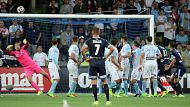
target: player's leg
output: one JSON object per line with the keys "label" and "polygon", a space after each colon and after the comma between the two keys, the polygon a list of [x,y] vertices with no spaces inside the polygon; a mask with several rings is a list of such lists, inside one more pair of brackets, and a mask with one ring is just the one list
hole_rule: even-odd
{"label": "player's leg", "polygon": [[136,95],[135,94],[136,98],[139,94],[140,96],[140,89],[138,84],[137,81],[141,79],[140,78],[141,76],[139,71],[137,70],[139,69],[133,69],[132,73],[131,74],[131,85],[133,85]]}
{"label": "player's leg", "polygon": [[52,63],[48,65],[49,73],[50,71],[51,78],[53,81],[51,85],[50,89],[47,94],[47,95],[51,97],[56,97],[54,95],[57,85],[60,80],[60,78],[59,74],[58,69],[55,64]]}
{"label": "player's leg", "polygon": [[157,89],[158,85],[157,76],[158,72],[157,67],[158,69],[157,65],[157,61],[156,63],[152,63],[151,72],[151,79],[153,83],[154,95],[156,98],[157,94]]}
{"label": "player's leg", "polygon": [[98,95],[101,95],[102,93],[102,81],[99,77],[97,80],[98,81],[97,86],[98,84]]}
{"label": "player's leg", "polygon": [[[36,69],[37,72],[41,74],[46,78],[52,83],[50,76],[50,75],[41,68],[39,67],[37,71]],[[40,69],[40,70],[39,71],[39,69]]]}
{"label": "player's leg", "polygon": [[128,83],[128,79],[130,68],[130,63],[126,63],[128,64],[124,65],[123,80],[124,88],[125,94],[123,95],[127,96],[128,94],[128,88],[129,84]]}
{"label": "player's leg", "polygon": [[41,95],[43,93],[40,89],[37,84],[32,81],[32,76],[31,75],[29,76],[28,74],[27,79],[33,88],[38,92],[37,95]]}

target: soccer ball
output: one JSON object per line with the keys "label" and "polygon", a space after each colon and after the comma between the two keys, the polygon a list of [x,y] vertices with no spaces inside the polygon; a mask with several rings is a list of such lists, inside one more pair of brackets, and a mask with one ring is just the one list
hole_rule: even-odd
{"label": "soccer ball", "polygon": [[21,13],[21,14],[25,12],[25,8],[23,6],[19,6],[18,8],[17,6],[17,13]]}

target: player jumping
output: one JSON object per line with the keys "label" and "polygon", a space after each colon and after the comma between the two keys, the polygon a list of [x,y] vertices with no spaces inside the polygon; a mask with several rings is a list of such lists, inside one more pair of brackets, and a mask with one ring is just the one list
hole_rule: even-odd
{"label": "player jumping", "polygon": [[72,78],[72,81],[70,89],[67,95],[69,97],[76,97],[75,91],[77,87],[79,73],[78,72],[78,65],[80,65],[81,61],[79,61],[79,49],[77,45],[78,43],[78,37],[74,36],[72,39],[72,43],[73,42],[69,49],[69,60],[67,66],[69,73],[69,77]]}
{"label": "player jumping", "polygon": [[[145,97],[149,97],[149,94],[148,96],[146,92],[147,84],[147,80],[150,79],[153,83],[154,92],[154,96],[157,96],[157,89],[158,85],[157,78],[158,67],[157,60],[158,59],[162,57],[162,55],[160,51],[155,45],[151,44],[152,40],[152,37],[148,36],[147,38],[146,36],[146,41],[147,45],[143,46],[141,52],[140,65],[139,70],[143,70],[142,69],[143,66],[144,68],[142,75],[143,79],[142,84],[142,96]],[[143,63],[144,61],[144,65]]]}
{"label": "player jumping", "polygon": [[7,50],[7,54],[10,55],[15,56],[19,63],[24,67],[24,71],[29,82],[33,88],[35,88],[38,93],[37,94],[37,95],[41,95],[43,93],[37,85],[32,80],[32,75],[34,72],[42,74],[42,75],[50,81],[50,77],[48,73],[47,73],[33,61],[30,57],[27,52],[27,47],[28,49],[29,44],[26,40],[25,38],[23,41],[24,45],[21,47],[19,42],[16,42],[14,45],[15,50],[13,52],[13,45],[9,45],[6,50]]}
{"label": "player jumping", "polygon": [[59,53],[59,49],[57,47],[58,42],[55,40],[53,40],[52,43],[52,47],[49,49],[48,53],[48,57],[49,63],[48,68],[50,73],[52,84],[50,89],[47,94],[47,95],[51,97],[55,97],[54,95],[56,88],[57,85],[60,80],[60,78],[58,70],[60,70],[58,63]]}
{"label": "player jumping", "polygon": [[[111,103],[109,97],[109,90],[108,85],[106,79],[105,61],[111,54],[113,52],[113,48],[109,46],[109,43],[104,39],[103,39],[99,36],[100,34],[100,29],[96,27],[93,27],[92,32],[92,38],[90,38],[87,40],[82,48],[82,52],[83,58],[87,60],[87,58],[85,54],[86,51],[89,50],[89,56],[90,60],[89,65],[89,77],[91,80],[92,84],[92,88],[95,101],[94,101],[93,105],[97,105],[99,104],[97,96],[97,76],[99,73],[99,77],[102,81],[103,86],[105,94],[106,94],[106,105],[111,105]],[[105,56],[104,55],[105,49],[106,47],[110,47],[108,48],[110,49],[109,53]]]}
{"label": "player jumping", "polygon": [[175,48],[176,45],[175,42],[170,42],[169,47],[170,47],[171,55],[171,62],[168,66],[167,64],[165,68],[167,70],[171,69],[175,64],[176,68],[176,72],[172,75],[171,81],[169,83],[176,92],[176,95],[173,97],[185,97],[183,94],[182,87],[181,89],[181,84],[179,82],[183,76],[186,72],[186,69],[183,63],[183,62],[182,58],[180,54]]}

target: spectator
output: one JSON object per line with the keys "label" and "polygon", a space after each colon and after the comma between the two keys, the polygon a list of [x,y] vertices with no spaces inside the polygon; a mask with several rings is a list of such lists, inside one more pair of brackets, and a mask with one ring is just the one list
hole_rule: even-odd
{"label": "spectator", "polygon": [[147,8],[151,9],[153,4],[154,0],[143,0],[144,7]]}
{"label": "spectator", "polygon": [[175,1],[174,2],[173,8],[175,9],[175,10],[177,14],[180,14],[179,3],[177,0]]}
{"label": "spectator", "polygon": [[183,52],[183,47],[181,43],[177,43],[176,45],[176,49],[181,55]]}
{"label": "spectator", "polygon": [[[103,11],[112,11],[113,10],[113,6],[114,0],[101,0],[102,8]],[[109,14],[110,14],[110,13],[109,12]]]}
{"label": "spectator", "polygon": [[79,39],[79,49],[81,50],[83,45],[84,45],[85,40],[83,36],[80,36]]}
{"label": "spectator", "polygon": [[81,0],[76,0],[76,4],[73,9],[73,13],[75,14],[80,13],[87,13],[87,8],[85,3]]}
{"label": "spectator", "polygon": [[179,43],[183,44],[184,46],[187,42],[188,43],[189,40],[187,35],[185,33],[183,29],[182,29],[178,32],[180,33],[176,35],[176,42]]}
{"label": "spectator", "polygon": [[179,2],[179,9],[181,13],[182,11],[183,10],[184,6],[187,6],[187,4],[186,0],[178,0]]}
{"label": "spectator", "polygon": [[14,43],[16,31],[19,29],[21,32],[21,34],[23,34],[23,30],[22,25],[19,25],[17,21],[18,20],[14,20],[13,19],[12,24],[9,28],[10,35],[9,40],[9,44],[13,44]]}
{"label": "spectator", "polygon": [[28,53],[29,51],[29,55],[32,57],[36,51],[37,47],[37,45],[39,42],[42,36],[40,35],[42,35],[41,32],[40,32],[38,27],[34,25],[35,24],[31,21],[29,21],[28,24],[29,25],[25,27],[24,31],[26,38],[29,42],[30,43]]}
{"label": "spectator", "polygon": [[164,2],[164,6],[160,7],[164,10],[165,15],[168,16],[171,14],[171,7],[173,7],[169,5],[169,0],[165,0]]}
{"label": "spectator", "polygon": [[47,64],[48,62],[48,58],[46,54],[46,53],[43,52],[43,49],[41,45],[38,45],[37,48],[37,52],[34,54],[33,59],[39,66],[43,67],[49,65]]}
{"label": "spectator", "polygon": [[9,33],[8,29],[4,26],[4,22],[2,21],[0,21],[0,33],[1,37],[0,38],[1,38],[0,43],[0,47],[2,47],[3,51],[5,49],[8,43],[7,42],[7,38],[8,40]]}
{"label": "spectator", "polygon": [[78,30],[77,36],[79,37],[84,36],[82,37],[86,38],[84,30],[83,26],[82,28],[81,26]]}
{"label": "spectator", "polygon": [[164,36],[163,43],[164,41],[164,46],[168,46],[169,42],[174,40],[175,38],[175,31],[177,27],[176,28],[176,24],[177,23],[173,22],[172,16],[168,16],[168,19],[164,26],[165,27]]}
{"label": "spectator", "polygon": [[[65,30],[66,31],[62,33],[61,36],[61,46],[62,44],[61,50],[61,54],[62,52],[65,56],[65,60],[68,60],[68,50],[72,42],[72,38],[74,35],[71,30],[71,26],[67,26]],[[61,58],[62,60],[62,57]]]}
{"label": "spectator", "polygon": [[[59,5],[57,1],[59,0],[52,0],[48,3],[50,3],[49,6],[51,7],[53,5],[58,8],[59,6],[57,5]],[[63,0],[63,1],[64,1],[65,0]],[[53,2],[52,3],[52,1],[53,1]]]}
{"label": "spectator", "polygon": [[22,34],[20,29],[17,29],[16,33],[15,34],[14,42],[18,42],[22,43],[22,42],[24,39],[24,35]]}
{"label": "spectator", "polygon": [[180,17],[179,22],[181,27],[183,27],[186,32],[189,32],[190,30],[190,13],[188,11],[188,7],[186,6],[184,6],[183,11],[180,15]]}
{"label": "spectator", "polygon": [[153,6],[151,10],[151,15],[154,15],[154,20],[156,21],[159,15],[159,6],[157,2],[154,2]]}
{"label": "spectator", "polygon": [[84,4],[87,4],[88,13],[92,12],[96,12],[97,6],[98,8],[97,1],[95,0],[86,0],[86,3]]}
{"label": "spectator", "polygon": [[164,10],[162,9],[159,10],[159,15],[156,21],[156,25],[157,31],[156,32],[156,36],[159,37],[163,38],[164,37],[165,27],[165,25],[164,27],[166,20],[167,22],[167,18],[164,14]]}
{"label": "spectator", "polygon": [[72,14],[73,12],[73,6],[70,4],[69,3],[70,0],[64,0],[64,4],[62,5],[61,5],[59,13],[62,14]]}
{"label": "spectator", "polygon": [[183,53],[182,51],[182,58],[184,62],[185,66],[186,67],[190,67],[190,42],[186,45],[186,49]]}
{"label": "spectator", "polygon": [[6,3],[5,2],[1,2],[0,14],[1,13],[8,13],[7,9],[6,8]]}
{"label": "spectator", "polygon": [[143,38],[140,43],[141,45],[141,49],[145,44],[146,46],[146,42]]}
{"label": "spectator", "polygon": [[56,1],[54,0],[51,1],[51,6],[49,6],[46,13],[49,14],[58,14],[59,12],[58,7],[56,7]]}
{"label": "spectator", "polygon": [[174,7],[172,7],[171,10],[172,11],[171,14],[172,17],[174,22],[177,24],[178,24],[179,18],[179,16]]}
{"label": "spectator", "polygon": [[[114,3],[113,8],[117,8],[117,9],[119,13],[120,14],[122,14],[126,13],[126,7],[127,9],[126,0],[118,0]],[[134,7],[134,4],[133,5]]]}
{"label": "spectator", "polygon": [[164,6],[164,1],[166,0],[155,0],[155,2],[157,2],[159,6],[160,7]]}
{"label": "spectator", "polygon": [[126,7],[126,14],[138,14],[138,10],[137,9],[134,5],[134,1],[132,0],[130,0]]}
{"label": "spectator", "polygon": [[12,0],[8,0],[7,2],[6,9],[8,12],[13,13],[17,13],[17,8],[15,3],[14,5]]}
{"label": "spectator", "polygon": [[140,2],[140,0],[134,0],[134,5],[137,9],[139,14],[140,11],[141,13],[142,8]]}

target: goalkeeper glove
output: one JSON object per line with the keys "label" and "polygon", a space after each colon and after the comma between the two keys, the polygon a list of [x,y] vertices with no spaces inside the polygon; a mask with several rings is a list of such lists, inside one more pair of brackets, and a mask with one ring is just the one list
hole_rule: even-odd
{"label": "goalkeeper glove", "polygon": [[14,45],[8,45],[6,49],[8,50],[14,47],[12,46]]}
{"label": "goalkeeper glove", "polygon": [[24,45],[25,44],[28,42],[25,38],[23,41]]}

